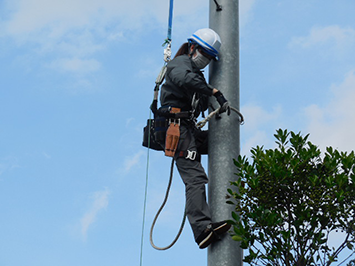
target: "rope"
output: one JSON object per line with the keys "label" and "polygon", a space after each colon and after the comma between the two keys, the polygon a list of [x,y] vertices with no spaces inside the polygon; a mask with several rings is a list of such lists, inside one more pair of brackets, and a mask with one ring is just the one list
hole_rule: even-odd
{"label": "rope", "polygon": [[145,191],[145,192],[143,208],[143,216],[142,227],[141,238],[140,257],[140,266],[142,266],[143,260],[143,249],[144,237],[145,219],[146,208],[147,194],[148,183],[149,169],[149,164],[150,138],[151,117],[151,112],[149,112],[149,122],[148,127],[149,125],[148,138],[148,145],[146,171]]}
{"label": "rope", "polygon": [[172,247],[177,241],[181,234],[183,230],[186,219],[186,207],[185,210],[184,215],[182,220],[180,228],[175,238],[172,242],[172,243],[165,247],[158,247],[154,244],[153,237],[153,233],[156,222],[168,199],[169,194],[171,186],[173,174],[174,164],[174,159],[172,159],[170,174],[169,182],[168,185],[164,200],[157,213],[154,218],[151,228],[150,233],[150,242],[152,247],[158,250],[166,250]]}
{"label": "rope", "polygon": [[[157,102],[159,92],[159,88],[163,81],[164,80],[167,68],[167,64],[171,59],[172,51],[171,53],[172,31],[173,7],[173,0],[170,0],[169,7],[169,12],[168,27],[167,38],[162,46],[168,45],[164,50],[164,64],[155,82],[156,84],[154,91],[154,95],[153,99]],[[186,209],[185,211],[181,226],[177,235],[171,244],[166,247],[160,248],[155,245],[153,239],[153,232],[156,221],[160,213],[164,207],[167,201],[172,181],[173,173],[173,168],[174,158],[172,161],[170,176],[168,186],[166,193],[165,198],[155,217],[151,227],[150,236],[150,242],[153,248],[160,250],[164,250],[168,249],[174,245],[178,239],[182,232],[185,223],[186,217]],[[148,151],[150,146],[148,142]],[[150,135],[149,136],[149,142],[150,140]]]}
{"label": "rope", "polygon": [[172,27],[173,11],[173,0],[170,0],[169,7],[169,13],[168,24],[168,28],[167,37],[164,43],[163,42],[163,47],[166,44],[170,44],[172,39]]}
{"label": "rope", "polygon": [[167,40],[169,40],[171,43],[172,26],[173,10],[173,0],[170,0],[169,11],[168,29]]}
{"label": "rope", "polygon": [[[158,96],[159,88],[165,78],[166,68],[167,63],[171,60],[172,25],[173,15],[173,0],[170,0],[169,7],[169,12],[168,27],[167,38],[162,46],[168,45],[164,50],[164,64],[156,80],[156,85],[154,91],[154,100],[157,100]],[[150,238],[151,245],[155,248],[159,250],[164,250],[169,248],[175,244],[181,234],[185,223],[186,217],[186,211],[185,211],[181,226],[177,235],[173,242],[167,247],[163,248],[156,247],[153,242],[152,236],[155,223],[161,211],[165,205],[167,200],[171,185],[172,181],[173,171],[173,165],[174,161],[173,159],[171,170],[169,182],[168,187],[166,194],[165,199],[156,216],[151,227]],[[146,174],[145,192],[144,201],[143,213],[142,232],[141,239],[140,262],[140,266],[142,266],[143,256],[143,251],[145,220],[146,207],[147,195],[148,182],[149,162],[150,138],[150,132],[151,122],[149,122],[148,145],[147,157]],[[151,111],[149,117],[149,121],[151,121]]]}

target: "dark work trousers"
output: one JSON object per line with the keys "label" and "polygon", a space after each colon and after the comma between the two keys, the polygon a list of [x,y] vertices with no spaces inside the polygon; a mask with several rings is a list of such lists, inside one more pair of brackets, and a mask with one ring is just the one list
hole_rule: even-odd
{"label": "dark work trousers", "polygon": [[201,158],[201,154],[207,154],[208,150],[208,132],[206,131],[197,130],[193,125],[180,125],[180,137],[177,151],[187,149],[189,151],[195,151],[197,155],[195,160],[188,159],[184,157],[175,156],[176,165],[180,175],[185,185],[186,203],[186,213],[193,232],[195,239],[202,233],[211,222],[211,216],[209,207],[206,201],[206,190],[205,186],[208,182],[208,179],[204,169],[201,164],[200,160]]}

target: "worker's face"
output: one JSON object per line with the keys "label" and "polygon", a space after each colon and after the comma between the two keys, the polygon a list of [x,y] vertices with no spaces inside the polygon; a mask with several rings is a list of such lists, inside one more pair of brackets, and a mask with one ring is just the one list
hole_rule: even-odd
{"label": "worker's face", "polygon": [[212,60],[214,57],[210,55],[205,52],[204,51],[203,49],[199,48],[198,49],[199,51],[202,55],[210,60]]}
{"label": "worker's face", "polygon": [[[210,60],[214,59],[214,57],[210,55],[205,52],[203,52],[205,51],[201,48],[196,49],[205,57],[209,59]],[[196,45],[191,45],[190,49],[190,53],[191,52],[194,50],[195,46]],[[195,53],[194,52],[193,56],[196,56],[196,50]]]}
{"label": "worker's face", "polygon": [[204,54],[202,54],[201,49],[198,48],[192,56],[192,60],[199,69],[202,69],[206,67],[210,62],[211,61],[210,56],[208,57]]}

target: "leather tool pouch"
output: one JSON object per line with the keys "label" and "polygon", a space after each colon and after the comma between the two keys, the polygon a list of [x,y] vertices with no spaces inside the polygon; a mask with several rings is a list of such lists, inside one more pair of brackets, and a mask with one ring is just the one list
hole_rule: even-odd
{"label": "leather tool pouch", "polygon": [[[174,119],[169,119],[169,126],[166,133],[165,150],[165,155],[169,157],[174,157],[179,142],[180,134],[180,119],[178,119],[172,118]],[[170,112],[173,113],[178,113],[182,110],[179,108],[171,108]]]}

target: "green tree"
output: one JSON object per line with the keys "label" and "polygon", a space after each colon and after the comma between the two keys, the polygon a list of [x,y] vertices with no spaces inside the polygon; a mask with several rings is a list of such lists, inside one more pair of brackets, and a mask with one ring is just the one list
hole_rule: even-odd
{"label": "green tree", "polygon": [[[320,149],[308,140],[308,135],[304,136],[283,130],[279,129],[274,136],[276,137],[277,149],[265,149],[259,146],[251,149],[252,164],[246,157],[239,156],[234,162],[238,170],[236,174],[239,178],[232,185],[228,191],[230,198],[227,202],[236,206],[232,221],[234,230],[232,236],[235,241],[240,241],[241,248],[247,249],[249,254],[243,260],[251,265],[275,265],[286,266],[330,265],[336,261],[340,252],[347,248],[352,250],[355,242],[354,224],[355,216],[355,176],[354,172],[355,158],[354,153],[339,152],[331,147],[326,148],[326,152],[322,155]],[[343,242],[337,247],[333,247],[329,241],[330,232],[342,232]]]}

